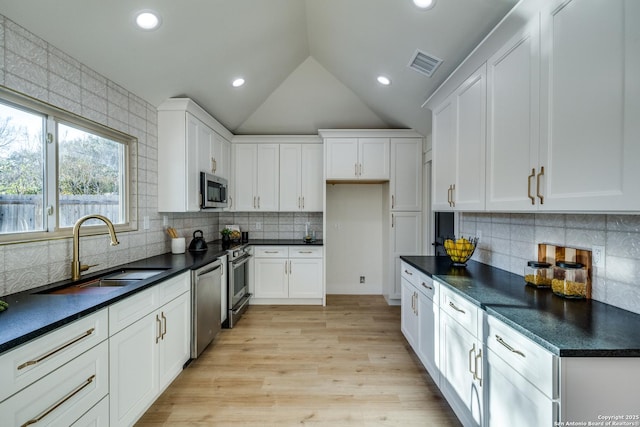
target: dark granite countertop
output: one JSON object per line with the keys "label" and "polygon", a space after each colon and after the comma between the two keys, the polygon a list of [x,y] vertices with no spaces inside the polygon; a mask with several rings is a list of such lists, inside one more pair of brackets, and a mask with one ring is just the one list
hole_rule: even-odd
{"label": "dark granite countertop", "polygon": [[523,276],[515,274],[477,262],[469,261],[467,267],[453,267],[448,257],[410,256],[402,256],[401,259],[428,275],[445,283],[454,291],[558,356],[567,357],[640,357],[640,315],[594,300],[570,300],[555,295],[548,289],[538,289],[525,285]]}
{"label": "dark granite countertop", "polygon": [[[172,254],[168,253],[121,265],[110,269],[84,274],[81,280],[85,281],[125,268],[164,269],[164,272],[150,279],[142,280],[135,284],[111,289],[97,288],[95,292],[76,294],[44,294],[39,292],[72,284],[71,280],[61,281],[26,291],[2,297],[9,305],[9,309],[0,313],[0,354],[37,337],[99,310],[143,290],[155,285],[164,280],[188,270],[196,269],[225,254],[220,240],[207,243],[208,251],[199,253]],[[301,240],[255,240],[248,243],[254,245],[305,245]],[[322,245],[322,241],[316,241],[316,245]]]}

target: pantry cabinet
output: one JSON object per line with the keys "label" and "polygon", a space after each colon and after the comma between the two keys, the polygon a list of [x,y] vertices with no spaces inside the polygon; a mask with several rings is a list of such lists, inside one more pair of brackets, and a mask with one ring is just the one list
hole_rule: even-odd
{"label": "pantry cabinet", "polygon": [[239,144],[233,144],[234,172],[234,210],[239,211],[279,211],[279,185],[280,165],[279,144]]}
{"label": "pantry cabinet", "polygon": [[319,246],[258,246],[254,246],[253,275],[253,282],[254,296],[251,301],[252,304],[267,304],[276,302],[285,303],[309,303],[314,304],[321,303],[323,298],[323,248]]}
{"label": "pantry cabinet", "polygon": [[323,208],[323,174],[322,170],[323,162],[323,149],[322,144],[280,144],[279,211],[298,211],[321,212]]}
{"label": "pantry cabinet", "polygon": [[110,379],[110,425],[131,425],[140,417],[159,395],[181,371],[184,364],[190,357],[190,321],[191,305],[189,272],[183,274],[142,292],[109,307],[110,316],[118,326],[113,330],[109,341]]}
{"label": "pantry cabinet", "polygon": [[163,212],[199,212],[201,203],[200,188],[200,172],[208,172],[228,178],[229,169],[226,165],[230,161],[224,156],[228,146],[225,142],[231,135],[225,128],[189,98],[174,98],[164,102],[158,108],[158,211]]}
{"label": "pantry cabinet", "polygon": [[326,180],[341,180],[388,181],[390,166],[390,145],[389,138],[375,137],[334,138],[325,138],[326,152]]}
{"label": "pantry cabinet", "polygon": [[391,212],[391,224],[389,231],[390,253],[392,257],[393,263],[391,270],[392,277],[389,277],[389,282],[393,284],[393,288],[389,290],[389,299],[400,299],[401,289],[401,285],[400,281],[401,273],[401,263],[400,256],[413,255],[420,255],[422,246],[421,242],[422,228],[422,216],[421,212]]}
{"label": "pantry cabinet", "polygon": [[486,122],[486,66],[484,65],[475,72],[441,105],[434,110],[433,121],[434,136],[433,145],[433,193],[434,197],[433,209],[439,211],[454,210],[483,210],[485,206],[485,158],[486,136],[485,132]]}

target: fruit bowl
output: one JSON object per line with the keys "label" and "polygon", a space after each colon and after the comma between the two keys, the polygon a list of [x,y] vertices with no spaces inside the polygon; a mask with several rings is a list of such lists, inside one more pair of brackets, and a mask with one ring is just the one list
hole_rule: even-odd
{"label": "fruit bowl", "polygon": [[477,245],[478,239],[477,237],[468,237],[470,238],[460,237],[459,239],[446,239],[444,243],[445,251],[450,258],[454,266],[466,266],[466,264],[473,254]]}

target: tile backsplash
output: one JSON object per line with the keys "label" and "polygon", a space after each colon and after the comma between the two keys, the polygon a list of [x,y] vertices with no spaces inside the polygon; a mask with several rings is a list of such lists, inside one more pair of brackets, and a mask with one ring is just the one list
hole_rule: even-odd
{"label": "tile backsplash", "polygon": [[565,246],[589,249],[594,245],[605,246],[605,268],[594,268],[592,291],[594,299],[640,314],[640,215],[570,214],[527,214],[505,213],[464,213],[460,215],[459,234],[476,236],[481,235],[478,246],[472,259],[521,275],[527,261],[537,259],[537,243],[548,243]]}
{"label": "tile backsplash", "polygon": [[317,239],[323,239],[323,212],[271,212],[267,213],[255,212],[222,212],[219,216],[219,230],[223,229],[226,225],[238,225],[242,231],[249,231],[249,239],[302,239],[305,231],[305,224],[309,222],[309,230],[315,230]]}

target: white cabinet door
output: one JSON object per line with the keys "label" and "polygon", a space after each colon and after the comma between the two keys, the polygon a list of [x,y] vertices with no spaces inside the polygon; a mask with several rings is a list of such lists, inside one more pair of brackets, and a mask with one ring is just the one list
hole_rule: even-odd
{"label": "white cabinet door", "polygon": [[288,298],[288,258],[254,258],[254,298]]}
{"label": "white cabinet door", "polygon": [[256,193],[255,184],[257,164],[257,152],[254,144],[234,144],[232,148],[234,153],[234,192],[235,196],[233,209],[237,211],[252,211],[256,209]]}
{"label": "white cabinet door", "polygon": [[[198,154],[198,139],[201,122],[191,114],[186,113],[186,152],[185,165],[178,165],[178,171],[185,176],[185,187],[181,189],[179,193],[173,196],[184,197],[185,208],[184,211],[200,211],[200,182]],[[163,166],[170,169],[171,163]],[[176,211],[179,207],[173,208]],[[181,192],[184,196],[180,196]]]}
{"label": "white cabinet door", "polygon": [[544,200],[541,208],[551,210],[640,210],[640,168],[636,167],[640,154],[640,87],[636,81],[640,71],[640,7],[637,1],[556,0],[546,5],[542,12],[541,137],[541,163],[545,168],[542,184]]}
{"label": "white cabinet door", "polygon": [[390,143],[391,155],[390,183],[391,203],[391,210],[402,211],[422,211],[422,138],[392,138]]}
{"label": "white cabinet door", "polygon": [[[439,322],[439,306],[437,302],[437,292],[435,301],[421,292],[418,292],[418,305],[417,309],[418,313],[418,347],[417,354],[436,384],[440,385],[440,376],[439,365],[440,361]],[[432,288],[436,286],[433,282],[425,281],[424,285]]]}
{"label": "white cabinet door", "polygon": [[393,276],[389,279],[394,285],[393,290],[388,297],[396,299],[400,297],[401,290],[400,285],[400,255],[421,255],[421,243],[422,227],[421,212],[391,212],[391,218],[390,238],[392,255],[395,267],[392,272]]}
{"label": "white cabinet door", "polygon": [[190,292],[186,292],[162,307],[160,311],[161,329],[161,334],[159,358],[159,387],[161,390],[171,383],[176,376],[182,371],[184,363],[186,363],[190,356],[191,330],[190,316],[191,312],[191,296]]}
{"label": "white cabinet door", "polygon": [[418,309],[417,304],[418,294],[413,285],[405,279],[401,277],[401,330],[409,343],[416,353],[418,352],[418,344],[419,340],[418,335]]}
{"label": "white cabinet door", "polygon": [[539,129],[539,82],[540,78],[539,17],[537,16],[524,29],[510,40],[487,61],[487,165],[486,206],[488,210],[527,210],[536,209],[537,203],[535,181],[538,165]]}
{"label": "white cabinet door", "polygon": [[257,157],[256,184],[255,184],[257,200],[257,210],[266,211],[279,211],[279,144],[257,144]]}
{"label": "white cabinet door", "polygon": [[358,173],[358,138],[328,138],[325,140],[326,148],[326,180],[341,179],[357,179]]}
{"label": "white cabinet door", "polygon": [[485,177],[486,121],[486,66],[483,66],[471,76],[461,86],[456,93],[457,117],[457,127],[456,131],[457,137],[456,160],[456,180],[452,198],[455,210],[485,210]]}
{"label": "white cabinet door", "polygon": [[323,295],[323,260],[315,258],[298,258],[289,260],[288,291],[289,298],[321,298]]}
{"label": "white cabinet door", "polygon": [[511,425],[536,427],[541,426],[550,426],[557,422],[557,413],[554,402],[535,387],[515,369],[495,354],[492,350],[488,350],[486,357],[486,381],[485,386],[487,394],[485,404],[485,425],[497,427]]}
{"label": "white cabinet door", "polygon": [[302,144],[301,161],[301,183],[302,205],[302,210],[310,212],[323,212],[323,190],[324,186],[323,175],[323,148],[322,144]]}
{"label": "white cabinet door", "polygon": [[161,333],[161,322],[158,315],[154,312],[139,320],[110,338],[109,343],[110,413],[110,421],[112,426],[125,426],[132,425],[144,412],[155,398],[158,390],[158,364],[159,348],[157,344]]}
{"label": "white cabinet door", "polygon": [[215,132],[200,121],[198,119],[197,138],[197,162],[198,166],[197,171],[199,176],[199,172],[206,172],[211,174],[215,174],[216,167],[215,154],[216,156],[215,137]]}
{"label": "white cabinet door", "polygon": [[279,189],[280,201],[279,205],[280,211],[297,211],[302,210],[302,182],[301,178],[302,172],[302,146],[299,144],[281,144],[279,153],[280,157],[279,161],[280,165]]}
{"label": "white cabinet door", "polygon": [[441,355],[441,366],[442,370],[441,389],[444,395],[463,425],[481,425],[482,421],[483,397],[483,391],[481,381],[477,379],[478,376],[482,377],[481,369],[482,365],[482,348],[475,336],[468,331],[447,314],[441,310],[440,323]]}
{"label": "white cabinet door", "polygon": [[230,151],[230,143],[223,137],[217,133],[214,133],[213,138],[211,152],[211,173],[229,179]]}
{"label": "white cabinet door", "polygon": [[389,150],[389,138],[358,138],[359,175],[357,179],[366,180],[388,180],[390,167]]}
{"label": "white cabinet door", "polygon": [[109,427],[109,397],[107,396],[87,412],[79,419],[70,426],[72,427]]}
{"label": "white cabinet door", "polygon": [[453,210],[451,198],[452,188],[455,184],[456,150],[456,109],[453,96],[450,96],[446,101],[433,111],[432,118],[433,123],[432,132],[433,136],[432,147],[432,209],[435,211],[449,211]]}

